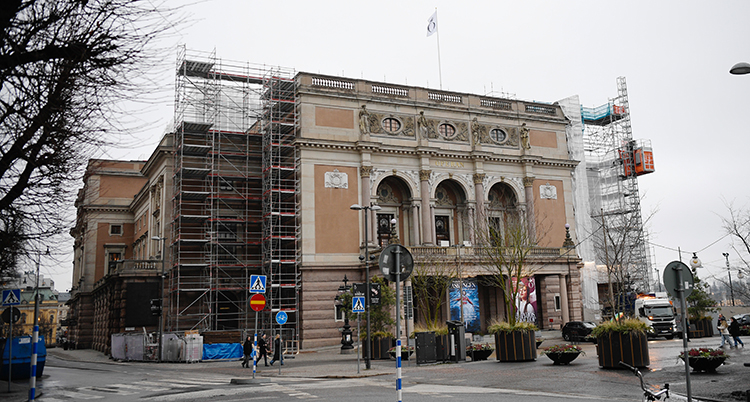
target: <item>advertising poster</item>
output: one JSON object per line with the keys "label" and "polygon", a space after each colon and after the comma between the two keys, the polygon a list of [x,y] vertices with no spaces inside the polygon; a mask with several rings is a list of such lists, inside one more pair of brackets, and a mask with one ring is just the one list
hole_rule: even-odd
{"label": "advertising poster", "polygon": [[536,292],[535,279],[532,277],[521,278],[520,284],[514,276],[511,283],[512,286],[518,286],[518,291],[516,295],[516,317],[517,321],[523,321],[536,323],[537,317],[537,307]]}
{"label": "advertising poster", "polygon": [[463,307],[464,320],[464,324],[467,332],[479,332],[481,327],[477,280],[475,279],[463,279],[463,296],[461,290],[461,281],[456,280],[452,282],[449,293],[450,303],[450,316],[452,321],[461,321],[461,312],[460,308]]}

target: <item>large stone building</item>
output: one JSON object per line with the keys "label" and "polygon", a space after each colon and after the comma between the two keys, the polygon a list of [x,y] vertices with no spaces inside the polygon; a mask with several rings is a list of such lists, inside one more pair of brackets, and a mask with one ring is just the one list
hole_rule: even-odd
{"label": "large stone building", "polygon": [[[365,269],[360,260],[365,242],[365,215],[349,208],[354,204],[380,206],[380,210],[367,212],[369,251],[375,252],[395,235],[411,252],[417,264],[440,261],[461,266],[460,276],[476,287],[474,331],[484,332],[493,319],[504,319],[504,302],[498,289],[483,282],[491,266],[478,247],[488,229],[502,234],[511,221],[522,220],[535,242],[529,258],[529,277],[524,279],[535,307],[533,319],[543,328],[557,327],[582,315],[577,257],[565,252],[566,224],[575,232],[571,174],[578,163],[568,156],[569,122],[558,105],[287,71],[222,62],[210,56],[183,54],[178,58],[175,125],[148,161],[92,161],[79,199],[75,263],[69,333],[78,346],[107,351],[111,333],[156,329],[156,322],[140,322],[132,316],[144,310],[143,300],[163,296],[165,331],[200,330],[207,339],[241,339],[244,330],[252,328],[255,313],[248,308],[251,275],[266,274],[268,308],[259,315],[261,328],[282,333],[294,350],[337,344],[341,336],[335,319],[334,298],[345,275],[351,281],[364,282]],[[276,311],[287,311],[290,321],[282,327],[271,324]],[[162,293],[158,291],[161,267],[165,269]],[[451,320],[448,307],[440,314]],[[162,267],[162,245],[166,251]]]}

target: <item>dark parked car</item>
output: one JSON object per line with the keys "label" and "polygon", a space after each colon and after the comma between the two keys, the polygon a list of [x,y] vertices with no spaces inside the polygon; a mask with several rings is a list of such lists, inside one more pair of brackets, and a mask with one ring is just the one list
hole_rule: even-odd
{"label": "dark parked car", "polygon": [[745,313],[743,314],[739,314],[732,317],[736,319],[740,325],[750,325],[750,313]]}
{"label": "dark parked car", "polygon": [[589,340],[596,341],[590,335],[592,331],[596,326],[596,324],[592,322],[570,321],[563,326],[562,331],[562,335],[565,341],[576,341]]}

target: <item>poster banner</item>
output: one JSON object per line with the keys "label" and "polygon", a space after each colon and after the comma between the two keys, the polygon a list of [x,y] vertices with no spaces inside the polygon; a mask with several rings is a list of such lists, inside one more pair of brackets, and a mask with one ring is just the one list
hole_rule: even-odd
{"label": "poster banner", "polygon": [[[478,332],[481,328],[480,313],[478,295],[478,287],[476,278],[469,278],[462,281],[454,280],[451,284],[449,293],[450,301],[450,316],[452,321],[461,321],[461,305],[463,308],[463,312],[464,324],[467,332]],[[463,284],[463,292],[461,292],[461,281]]]}
{"label": "poster banner", "polygon": [[512,278],[511,286],[518,286],[518,291],[516,295],[516,317],[517,321],[522,321],[536,323],[537,319],[537,303],[535,279],[534,277],[522,278],[519,284],[516,277]]}

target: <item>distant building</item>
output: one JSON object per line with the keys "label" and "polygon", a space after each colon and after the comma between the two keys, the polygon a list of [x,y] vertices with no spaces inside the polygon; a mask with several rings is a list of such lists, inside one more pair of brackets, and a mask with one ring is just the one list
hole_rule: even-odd
{"label": "distant building", "polygon": [[[46,278],[40,274],[39,279],[39,313],[38,317],[39,335],[44,337],[45,344],[50,346],[55,345],[58,325],[58,294],[54,287],[54,281]],[[28,271],[21,274],[21,276],[7,283],[4,288],[9,289],[20,289],[21,303],[16,306],[21,312],[21,319],[13,325],[14,336],[33,335],[35,305],[34,301],[36,281],[36,272]],[[7,335],[8,324],[3,322],[1,332]]]}

